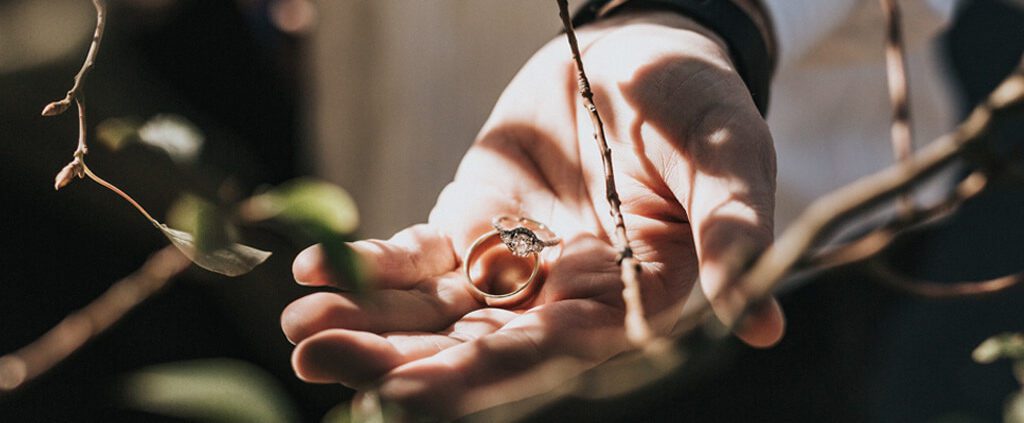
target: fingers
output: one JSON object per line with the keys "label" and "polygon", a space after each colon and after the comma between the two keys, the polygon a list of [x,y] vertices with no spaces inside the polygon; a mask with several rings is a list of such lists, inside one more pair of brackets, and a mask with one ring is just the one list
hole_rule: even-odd
{"label": "fingers", "polygon": [[433,355],[447,348],[479,338],[495,331],[517,316],[514,312],[500,309],[483,309],[472,312],[441,333],[411,332],[398,332],[381,335],[366,332],[344,329],[325,330],[306,339],[297,346],[292,357],[293,367],[298,377],[308,382],[321,383],[341,383],[351,387],[360,387],[373,382],[389,371],[402,364]]}
{"label": "fingers", "polygon": [[[365,240],[348,244],[358,256],[373,287],[378,288],[402,288],[410,286],[422,280],[454,269],[457,264],[457,258],[447,237],[430,225],[422,224],[412,226],[397,233],[390,240]],[[293,263],[293,273],[297,282],[304,285],[319,286],[331,285],[343,288],[353,282],[335,280],[329,270],[323,250],[318,244],[301,252]]]}
{"label": "fingers", "polygon": [[[752,299],[735,287],[733,271],[741,267],[743,258],[766,247],[772,240],[775,185],[775,156],[770,133],[740,78],[713,45],[695,44],[690,45],[705,47],[663,52],[654,60],[644,60],[645,68],[598,77],[596,85],[610,86],[607,103],[615,112],[609,123],[612,138],[633,146],[662,179],[671,194],[685,210],[685,218],[691,224],[702,286],[716,313],[725,324],[734,325]],[[784,324],[778,304],[770,300],[755,313],[749,313],[737,332],[740,338],[756,346],[772,345],[781,337]],[[660,36],[691,39],[695,34],[653,29]],[[666,45],[683,46],[689,45],[680,38],[678,42]],[[623,196],[625,205],[630,206],[630,198]]]}
{"label": "fingers", "polygon": [[438,331],[448,326],[459,317],[480,306],[478,302],[467,289],[463,276],[457,272],[450,272],[441,276],[425,280],[411,289],[374,291],[358,295],[323,292],[311,294],[294,301],[282,313],[281,324],[286,337],[293,342],[299,342],[320,331],[337,328],[381,333],[392,331]]}
{"label": "fingers", "polygon": [[[741,80],[713,48],[662,52],[652,58],[642,58],[647,65],[640,69],[628,69],[595,76],[595,88],[606,87],[606,109],[613,110],[613,118],[608,119],[611,140],[635,147],[641,163],[630,157],[616,159],[616,169],[651,168],[664,182],[670,194],[685,210],[685,217],[692,227],[701,283],[716,313],[725,324],[733,325],[742,314],[750,298],[741,290],[734,289],[734,270],[744,263],[734,262],[741,254],[764,249],[772,241],[775,182],[775,156],[769,131]],[[771,345],[781,337],[784,325],[779,307],[770,302],[741,325],[737,335],[755,346]],[[670,45],[683,46],[696,34],[656,29],[657,35],[681,41]],[[635,211],[636,199],[628,191],[623,194],[625,212]],[[649,172],[634,172],[646,176]]]}
{"label": "fingers", "polygon": [[[756,252],[771,243],[775,180],[775,157],[768,128],[721,46],[698,31],[679,30],[657,25],[636,25],[595,41],[586,54],[588,63],[594,64],[591,76],[596,102],[605,118],[606,134],[611,145],[619,192],[627,219],[640,215],[662,218],[669,211],[677,221],[690,223],[693,231],[693,245],[697,254],[701,283],[717,314],[727,324],[734,325],[751,299],[732,285],[737,245]],[[587,116],[582,110],[577,117],[581,160],[598,216],[607,214],[607,206],[603,204],[604,176],[601,172],[600,152],[592,144]],[[783,325],[779,308],[771,302],[758,313],[752,314],[737,335],[756,346],[773,344],[782,335]],[[669,197],[683,207],[672,210],[658,206],[659,198]],[[603,222],[608,229],[612,223],[608,218]],[[650,44],[652,39],[666,42]]]}
{"label": "fingers", "polygon": [[517,318],[498,331],[475,340],[450,347],[432,356],[400,366],[385,375],[380,386],[380,393],[383,399],[397,403],[410,412],[444,418],[454,418],[502,403],[511,402],[553,389],[568,379],[624,350],[628,346],[622,332],[621,321],[623,317],[621,310],[591,300],[568,300],[539,307]]}
{"label": "fingers", "polygon": [[[701,283],[716,313],[725,324],[734,325],[750,301],[761,300],[749,296],[737,282],[738,272],[744,268],[748,260],[767,247],[773,239],[773,222],[775,175],[775,159],[770,136],[763,120],[750,114],[733,112],[707,121],[715,128],[706,127],[693,133],[699,145],[711,142],[719,142],[719,151],[702,154],[711,164],[691,162],[687,165],[693,169],[692,178],[681,185],[692,187],[689,210],[694,228],[694,237],[699,259]],[[784,328],[781,310],[774,300],[770,299],[747,316],[737,327],[737,336],[753,346],[763,347],[773,345],[781,338]]]}
{"label": "fingers", "polygon": [[751,306],[743,320],[736,328],[736,334],[749,345],[763,348],[773,346],[781,339],[785,326],[784,316],[780,305],[776,299],[769,297],[768,299]]}
{"label": "fingers", "polygon": [[371,380],[404,362],[403,357],[384,337],[373,333],[341,329],[333,329],[318,333],[298,344],[292,354],[292,365],[298,377],[306,382],[319,383],[343,383],[349,386],[358,387],[360,383]]}
{"label": "fingers", "polygon": [[763,121],[755,115],[731,111],[726,113],[711,112],[705,119],[704,126],[690,133],[691,151],[682,152],[677,158],[682,162],[676,169],[687,169],[687,173],[671,175],[667,180],[674,193],[684,200],[694,231],[694,242],[698,253],[701,284],[717,315],[725,324],[737,326],[737,336],[753,346],[763,347],[773,345],[781,338],[784,328],[781,310],[776,302],[770,299],[752,313],[747,313],[744,323],[736,325],[749,302],[755,300],[737,284],[738,273],[748,260],[767,247],[773,239],[773,225],[775,162],[770,136]]}

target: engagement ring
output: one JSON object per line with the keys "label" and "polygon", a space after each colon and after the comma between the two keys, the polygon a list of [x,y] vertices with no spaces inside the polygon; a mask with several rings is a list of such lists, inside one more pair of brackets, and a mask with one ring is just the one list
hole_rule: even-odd
{"label": "engagement ring", "polygon": [[[560,238],[544,224],[530,218],[507,215],[500,215],[493,218],[491,223],[494,229],[478,237],[467,250],[463,262],[464,271],[474,294],[488,305],[498,307],[510,307],[518,304],[532,296],[541,267],[540,253],[547,247],[555,246],[561,242]],[[503,249],[494,250],[502,243],[510,254],[499,254]],[[530,262],[529,267],[524,267],[523,258]],[[480,270],[479,275],[474,275],[474,270]],[[480,261],[484,266],[475,266]]]}

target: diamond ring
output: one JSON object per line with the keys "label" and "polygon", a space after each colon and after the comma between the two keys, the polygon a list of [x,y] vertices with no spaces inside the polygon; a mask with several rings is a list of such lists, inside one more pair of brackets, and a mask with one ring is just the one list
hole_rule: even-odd
{"label": "diamond ring", "polygon": [[[495,229],[480,236],[467,249],[463,262],[463,269],[472,291],[477,298],[489,306],[500,307],[511,307],[521,303],[533,295],[541,268],[541,257],[539,253],[545,248],[557,245],[561,240],[546,225],[529,218],[505,215],[500,215],[492,219],[492,225]],[[501,254],[507,250],[510,254]]]}
{"label": "diamond ring", "polygon": [[492,225],[499,234],[501,239],[512,254],[521,257],[525,257],[533,253],[540,253],[544,248],[556,245],[560,242],[560,238],[545,225],[535,220],[521,216],[499,215],[492,218]]}

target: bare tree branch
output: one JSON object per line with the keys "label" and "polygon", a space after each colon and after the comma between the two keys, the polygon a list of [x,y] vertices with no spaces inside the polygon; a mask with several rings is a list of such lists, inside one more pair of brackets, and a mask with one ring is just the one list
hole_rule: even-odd
{"label": "bare tree branch", "polygon": [[87,140],[87,119],[83,89],[83,83],[86,77],[93,68],[102,42],[106,21],[106,0],[92,0],[97,16],[94,34],[85,61],[74,79],[73,85],[64,98],[46,105],[41,114],[45,116],[56,116],[66,112],[73,100],[78,110],[79,133],[78,144],[73,155],[73,160],[60,171],[55,178],[54,187],[57,191],[69,183],[76,177],[81,178],[86,175],[84,157],[88,153]]}
{"label": "bare tree branch", "polygon": [[1024,273],[1016,274],[983,281],[945,283],[922,280],[900,274],[877,257],[867,262],[866,268],[876,276],[879,282],[898,290],[917,296],[935,299],[956,298],[989,295],[1017,286],[1024,281]]}
{"label": "bare tree branch", "polygon": [[822,270],[865,260],[881,252],[891,245],[891,241],[908,229],[937,220],[956,210],[960,205],[980,194],[989,183],[989,177],[979,170],[971,174],[958,184],[956,189],[944,200],[937,204],[926,208],[914,207],[902,217],[894,219],[854,241],[813,254],[805,258],[798,267]]}
{"label": "bare tree branch", "polygon": [[[913,139],[908,91],[909,87],[905,48],[902,32],[902,20],[898,0],[880,0],[886,27],[885,50],[887,69],[887,78],[892,108],[892,118],[891,133],[893,153],[897,161],[905,161],[913,151]],[[901,216],[908,217],[913,207],[911,193],[905,193],[899,200]]]}
{"label": "bare tree branch", "polygon": [[93,4],[97,14],[97,21],[91,43],[84,62],[74,79],[73,86],[62,100],[52,102],[45,107],[41,114],[44,116],[55,116],[63,113],[70,107],[71,102],[79,98],[82,88],[82,84],[85,78],[95,65],[95,60],[102,42],[105,26],[106,8],[106,4],[105,0],[92,0]]}
{"label": "bare tree branch", "polygon": [[95,30],[84,63],[74,78],[74,84],[63,99],[48,104],[42,111],[42,116],[56,116],[65,112],[74,100],[78,113],[78,125],[79,129],[78,143],[72,159],[55,177],[54,188],[58,191],[76,178],[87,177],[125,199],[153,224],[159,228],[160,224],[136,201],[121,189],[101,178],[89,169],[85,161],[85,157],[88,152],[88,134],[87,111],[83,86],[85,79],[95,66],[95,62],[102,43],[106,24],[106,15],[107,5],[106,0],[92,0],[97,15]]}
{"label": "bare tree branch", "polygon": [[799,265],[815,246],[841,224],[895,196],[909,191],[957,160],[985,153],[984,137],[993,124],[995,115],[1024,104],[1024,66],[1019,66],[981,105],[977,106],[967,119],[953,132],[938,139],[916,154],[885,170],[857,181],[817,200],[794,222],[739,280],[736,289],[742,289],[748,298],[764,298],[789,273],[801,270]]}
{"label": "bare tree branch", "polygon": [[18,389],[54,367],[79,349],[89,341],[106,330],[118,321],[127,313],[159,291],[173,278],[188,268],[192,262],[173,246],[167,246],[150,257],[137,271],[115,283],[106,291],[82,309],[67,316],[57,325],[34,342],[10,354],[0,357],[0,396]]}
{"label": "bare tree branch", "polygon": [[644,313],[640,289],[639,276],[641,271],[640,262],[635,258],[631,248],[621,208],[621,201],[616,187],[611,150],[606,139],[602,120],[593,99],[593,95],[588,78],[585,72],[577,40],[568,9],[567,0],[557,0],[560,15],[576,68],[579,90],[585,108],[589,113],[594,131],[594,137],[602,156],[607,201],[610,207],[610,213],[615,225],[615,234],[613,240],[619,253],[619,264],[624,287],[622,296],[626,306],[625,326],[627,338],[635,345],[641,346],[649,343],[652,339],[652,332]]}

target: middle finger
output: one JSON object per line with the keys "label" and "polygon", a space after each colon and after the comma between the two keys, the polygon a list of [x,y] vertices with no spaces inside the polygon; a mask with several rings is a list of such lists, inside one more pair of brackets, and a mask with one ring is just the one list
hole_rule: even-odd
{"label": "middle finger", "polygon": [[453,271],[434,278],[428,278],[410,289],[390,289],[357,294],[326,292],[315,293],[298,299],[287,307],[282,314],[281,323],[285,336],[295,344],[320,331],[336,328],[378,333],[400,331],[439,331],[470,311],[480,307],[480,303],[476,300],[467,288],[464,277],[461,273]]}

